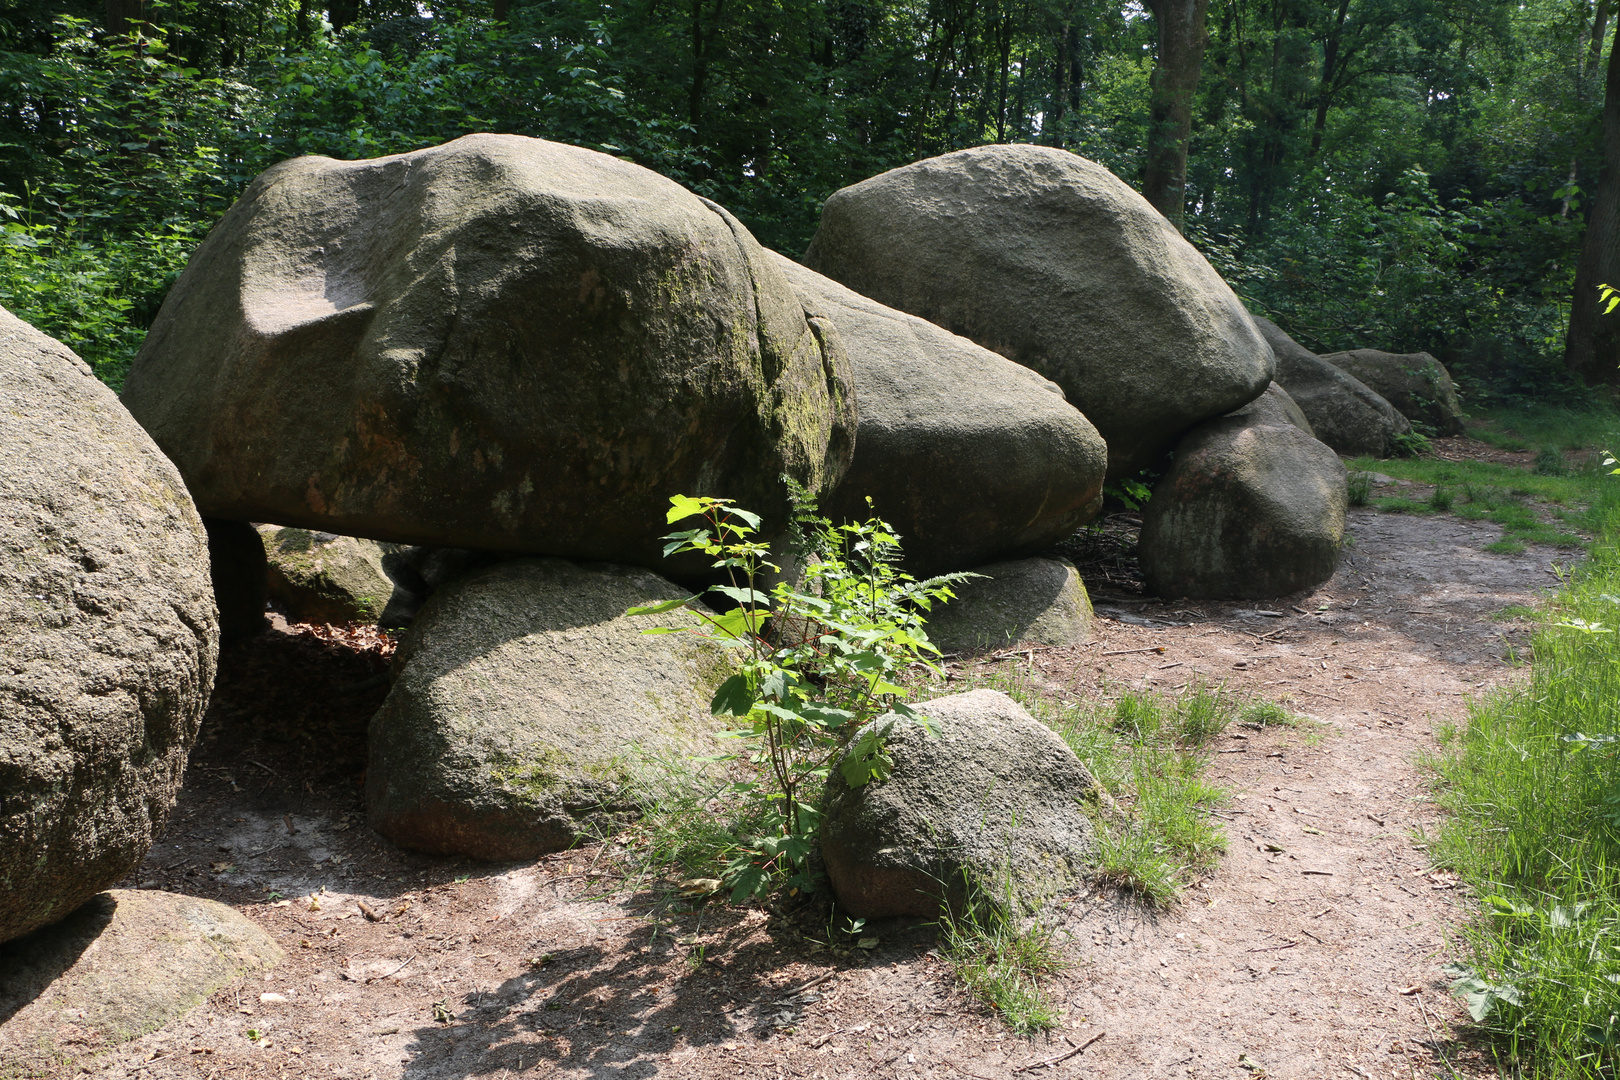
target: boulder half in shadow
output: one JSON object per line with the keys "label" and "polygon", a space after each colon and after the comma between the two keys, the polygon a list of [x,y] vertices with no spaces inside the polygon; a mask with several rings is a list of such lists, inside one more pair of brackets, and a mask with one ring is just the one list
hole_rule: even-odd
{"label": "boulder half in shadow", "polygon": [[764,250],[731,214],[650,170],[591,150],[512,135],[474,134],[431,148],[369,161],[303,157],[278,164],[255,179],[200,246],[165,301],[128,376],[122,399],[178,467],[205,514],[391,541],[658,565],[670,494],[711,490],[767,517],[765,536],[787,521],[786,473],[816,494],[832,486],[848,466],[856,415],[837,335],[813,324]]}
{"label": "boulder half in shadow", "polygon": [[1151,591],[1166,598],[1216,599],[1221,598],[1269,599],[1310,588],[1328,579],[1335,570],[1343,538],[1348,499],[1346,467],[1331,449],[1290,423],[1263,423],[1246,416],[1229,416],[1201,424],[1178,445],[1173,465],[1156,486],[1144,510],[1138,554],[1144,576]]}
{"label": "boulder half in shadow", "polygon": [[698,616],[681,608],[656,616],[625,616],[626,609],[690,595],[649,571],[608,565],[579,565],[556,559],[516,559],[474,573],[445,586],[426,604],[396,653],[397,680],[370,728],[366,791],[371,823],[377,831],[405,848],[491,860],[532,859],[633,819],[638,811],[636,787],[666,759],[688,770],[690,757],[721,753],[715,733],[721,726],[708,709],[714,690],[731,672],[729,656],[718,645],[686,633],[643,635],[645,627],[699,625]]}
{"label": "boulder half in shadow", "polygon": [[1109,476],[1130,476],[1148,464],[1197,421],[1226,413],[1259,395],[1272,377],[1273,357],[1241,302],[1201,254],[1139,194],[1101,165],[1060,149],[1021,144],[980,146],[909,164],[835,192],[824,206],[820,226],[804,258],[808,266],[881,303],[920,316],[1054,380],[1107,441]]}
{"label": "boulder half in shadow", "polygon": [[930,611],[925,627],[931,641],[944,652],[975,653],[1027,644],[1060,646],[1085,643],[1089,639],[1093,612],[1087,591],[1075,566],[1064,558],[1037,557],[982,566],[973,571],[984,576],[952,586],[957,598]]}
{"label": "boulder half in shadow", "polygon": [[1426,352],[1399,354],[1370,349],[1359,349],[1327,355],[1323,358],[1366,384],[1385,398],[1411,422],[1426,426],[1434,433],[1444,436],[1459,435],[1464,429],[1465,414],[1449,372],[1435,357]]}
{"label": "boulder half in shadow", "polygon": [[89,367],[66,347],[0,309],[0,576],[0,847],[0,942],[60,919],[136,867],[168,820],[214,679],[220,639],[205,530],[178,472]]}
{"label": "boulder half in shadow", "polygon": [[978,690],[925,702],[917,707],[937,728],[931,735],[916,723],[890,714],[872,722],[886,731],[894,769],[886,780],[850,789],[835,767],[825,792],[821,848],[826,871],[840,906],[856,917],[937,916],[943,907],[985,904],[1029,912],[1080,882],[1095,845],[1093,828],[1080,803],[1096,793],[1093,777],[1059,736],[999,691]]}
{"label": "boulder half in shadow", "polygon": [[0,946],[0,1060],[11,1066],[60,1062],[76,1053],[89,1053],[150,1033],[189,1013],[217,990],[249,974],[271,969],[285,954],[264,930],[230,907],[208,899],[156,891],[114,890],[97,895],[62,922]]}

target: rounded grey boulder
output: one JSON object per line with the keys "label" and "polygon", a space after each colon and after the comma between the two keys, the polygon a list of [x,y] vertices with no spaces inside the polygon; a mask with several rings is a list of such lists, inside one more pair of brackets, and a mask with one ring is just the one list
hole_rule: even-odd
{"label": "rounded grey boulder", "polygon": [[860,415],[854,460],[839,487],[821,503],[821,511],[834,520],[866,520],[872,513],[865,500],[902,536],[906,567],[921,576],[957,570],[995,558],[1041,550],[1071,534],[1095,513],[1106,469],[1106,448],[1093,425],[1063,397],[1062,389],[1034,372],[920,318],[888,308],[779,255],[777,263],[810,312],[835,324],[847,350]]}
{"label": "rounded grey boulder", "polygon": [[1309,420],[1314,436],[1337,452],[1349,456],[1390,457],[1396,452],[1396,438],[1411,431],[1411,423],[1384,397],[1348,372],[1303,347],[1268,319],[1256,316],[1253,320],[1272,348],[1277,361],[1276,379]]}
{"label": "rounded grey boulder", "polygon": [[1465,415],[1450,374],[1440,362],[1429,353],[1399,354],[1370,349],[1358,349],[1328,355],[1323,358],[1364,383],[1385,398],[1412,423],[1425,425],[1441,436],[1457,435],[1463,432]]}
{"label": "rounded grey boulder", "polygon": [[[76,1049],[90,1056],[106,1046],[150,1033],[191,1012],[217,990],[246,976],[275,967],[285,955],[268,933],[231,907],[209,899],[157,891],[113,890],[97,895],[63,921],[0,947],[0,1059],[29,1077],[53,1074],[27,1071],[30,1065],[43,1070],[69,1063]],[[60,1041],[64,1031],[78,1035],[72,1042]],[[88,1032],[96,1038],[86,1048],[84,1037]]]}
{"label": "rounded grey boulder", "polygon": [[1264,423],[1247,416],[1230,416],[1203,423],[1178,444],[1173,465],[1156,486],[1144,510],[1138,556],[1149,589],[1163,597],[1271,599],[1320,584],[1333,574],[1342,544],[1348,497],[1346,468],[1333,450],[1290,423]]}
{"label": "rounded grey boulder", "polygon": [[204,528],[177,471],[85,363],[64,346],[0,309],[0,579],[0,836],[0,942],[61,919],[137,865],[167,821],[214,679],[220,639]]}
{"label": "rounded grey boulder", "polygon": [[1049,898],[1079,884],[1094,850],[1094,831],[1081,803],[1097,793],[1092,776],[1061,738],[1001,692],[979,689],[915,706],[937,729],[932,735],[915,722],[890,714],[871,722],[888,733],[887,746],[894,767],[887,779],[851,789],[834,767],[824,796],[821,850],[826,871],[839,904],[855,917],[936,916],[944,904],[954,909],[980,903],[1035,911]]}
{"label": "rounded grey boulder", "polygon": [[282,606],[292,622],[365,623],[388,627],[407,626],[426,598],[418,576],[413,573],[409,584],[396,580],[405,561],[400,545],[288,527],[264,525],[257,530],[268,565],[268,596]]}
{"label": "rounded grey boulder", "polygon": [[817,493],[835,483],[848,465],[856,416],[837,335],[812,321],[763,249],[732,215],[649,170],[593,151],[518,136],[480,134],[417,152],[358,162],[309,157],[284,162],[258,176],[201,245],[168,296],[128,377],[123,400],[179,468],[204,514],[397,542],[656,564],[670,494],[722,494],[767,517],[766,534],[788,514],[783,472]]}
{"label": "rounded grey boulder", "polygon": [[1075,566],[1064,558],[1039,557],[984,565],[973,572],[983,576],[952,586],[956,598],[928,613],[926,630],[931,642],[945,652],[973,653],[1025,644],[1060,646],[1084,643],[1089,639],[1093,615],[1090,598]]}
{"label": "rounded grey boulder", "polygon": [[1106,168],[1064,150],[1029,145],[993,145],[964,150],[897,168],[832,194],[805,259],[808,266],[866,296],[935,323],[1054,380],[1107,441],[1109,476],[1133,475],[1197,421],[1228,412],[1259,395],[1272,377],[1272,355],[1238,298],[1202,256],[1145,200]]}
{"label": "rounded grey boulder", "polygon": [[647,570],[517,558],[458,579],[433,594],[394,656],[398,679],[370,727],[366,791],[371,823],[378,832],[406,848],[492,860],[531,859],[633,818],[638,810],[631,789],[658,761],[719,753],[716,721],[707,708],[715,689],[733,670],[722,647],[687,633],[643,635],[643,628],[699,626],[698,616],[681,608],[656,616],[625,616],[626,609],[690,595]]}

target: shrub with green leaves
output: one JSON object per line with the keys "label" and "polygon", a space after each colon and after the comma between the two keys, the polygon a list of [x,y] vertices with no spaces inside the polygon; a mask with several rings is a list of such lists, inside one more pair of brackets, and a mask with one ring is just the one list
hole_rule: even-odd
{"label": "shrub with green leaves", "polygon": [[[953,596],[949,585],[971,575],[955,574],[920,582],[899,570],[900,540],[880,518],[837,526],[801,507],[789,545],[802,573],[765,590],[762,576],[782,573],[757,535],[761,518],[725,499],[677,495],[670,500],[669,524],[698,519],[696,526],[667,535],[666,557],[690,553],[705,555],[726,581],[709,589],[721,611],[694,606],[704,625],[698,633],[740,653],[737,673],[721,684],[711,703],[714,714],[740,722],[730,734],[752,743],[747,756],[759,773],[732,785],[747,807],[743,816],[759,824],[756,835],[738,838],[725,874],[735,899],[761,894],[778,882],[802,887],[820,823],[819,797],[835,760],[851,788],[886,777],[891,765],[881,727],[868,729],[846,755],[851,739],[872,719],[890,711],[927,726],[926,719],[906,706],[900,674],[913,664],[934,671],[937,652],[924,631],[924,613]],[[658,614],[698,600],[698,596],[630,610],[628,614]],[[681,632],[671,628],[654,628],[647,633]]]}

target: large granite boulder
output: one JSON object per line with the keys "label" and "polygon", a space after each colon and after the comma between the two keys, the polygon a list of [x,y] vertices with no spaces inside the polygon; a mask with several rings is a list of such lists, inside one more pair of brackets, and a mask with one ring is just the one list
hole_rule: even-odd
{"label": "large granite boulder", "polygon": [[278,965],[285,953],[265,931],[234,909],[212,900],[156,891],[111,890],[94,897],[65,920],[0,947],[0,1061],[25,1070],[17,1075],[56,1075],[26,1069],[67,1064],[78,1054],[95,1055],[111,1045],[153,1032],[191,1011],[223,986]]}
{"label": "large granite boulder", "polygon": [[1256,316],[1254,321],[1276,355],[1276,379],[1309,420],[1315,437],[1339,453],[1349,456],[1367,455],[1382,458],[1395,455],[1397,437],[1410,433],[1411,424],[1390,402],[1353,375],[1304,348],[1268,319]]}
{"label": "large granite boulder", "polygon": [[914,722],[889,714],[872,722],[889,732],[887,746],[894,765],[889,778],[851,790],[834,767],[824,795],[821,850],[827,875],[841,907],[855,917],[936,916],[943,902],[952,908],[981,903],[1035,910],[1051,897],[1080,884],[1094,849],[1094,832],[1081,801],[1095,795],[1094,779],[1062,739],[1002,692],[978,689],[916,706],[937,728],[932,735]]}
{"label": "large granite boulder", "polygon": [[957,598],[930,611],[925,628],[931,642],[943,652],[973,653],[1028,644],[1055,646],[1082,644],[1089,640],[1093,615],[1089,596],[1076,568],[1067,559],[1043,557],[987,564],[973,571],[980,576],[952,586]]}
{"label": "large granite boulder", "polygon": [[767,517],[766,533],[788,513],[783,472],[819,493],[841,478],[851,455],[855,413],[836,333],[809,317],[769,256],[731,214],[647,169],[593,151],[517,136],[483,134],[403,155],[358,162],[309,157],[283,162],[258,177],[200,246],[166,300],[129,374],[123,400],[178,466],[204,514],[398,542],[656,563],[671,493],[722,494]]}
{"label": "large granite boulder", "polygon": [[1457,435],[1463,432],[1465,415],[1450,374],[1440,362],[1429,353],[1399,354],[1370,349],[1358,349],[1326,355],[1324,359],[1342,369],[1383,396],[1412,423],[1425,426],[1441,436]]}
{"label": "large granite boulder", "polygon": [[1194,423],[1236,408],[1260,394],[1272,378],[1272,355],[1235,294],[1197,251],[1135,191],[1100,165],[1059,149],[1027,145],[995,145],[964,150],[894,169],[831,195],[805,259],[808,266],[875,300],[934,322],[1053,380],[1106,439],[1111,477],[1134,475]]}
{"label": "large granite boulder", "polygon": [[1156,486],[1144,509],[1138,556],[1149,589],[1163,597],[1271,599],[1320,584],[1333,574],[1342,544],[1348,497],[1346,469],[1336,453],[1292,424],[1270,422],[1253,416],[1233,415],[1201,424],[1177,445],[1173,465]]}
{"label": "large granite boulder", "polygon": [[403,847],[488,860],[533,859],[634,818],[638,783],[660,762],[719,753],[718,723],[708,709],[714,690],[731,672],[729,655],[714,643],[686,633],[644,635],[646,627],[697,627],[698,616],[681,608],[658,616],[625,616],[625,609],[690,595],[649,571],[608,565],[580,565],[557,559],[515,559],[459,579],[442,588],[424,607],[395,655],[396,682],[370,727],[366,791],[372,827]]}
{"label": "large granite boulder", "polygon": [[0,309],[0,565],[0,795],[0,942],[61,919],[136,866],[166,822],[213,683],[220,639],[203,525],[176,470],[85,364],[69,349]]}
{"label": "large granite boulder", "polygon": [[779,255],[778,264],[810,312],[835,324],[848,352],[860,414],[855,458],[841,485],[820,506],[833,520],[867,520],[869,496],[877,513],[901,534],[907,568],[920,575],[958,570],[999,557],[1042,550],[1074,533],[1098,508],[1106,465],[1106,447],[1089,420],[1064,400],[1062,389],[1034,372],[924,320],[881,305]]}

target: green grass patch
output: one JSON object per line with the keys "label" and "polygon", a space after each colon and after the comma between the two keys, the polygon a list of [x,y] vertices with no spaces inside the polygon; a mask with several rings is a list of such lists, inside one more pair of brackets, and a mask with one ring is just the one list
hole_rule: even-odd
{"label": "green grass patch", "polygon": [[1564,407],[1543,406],[1527,409],[1493,409],[1483,424],[1472,426],[1468,434],[1497,448],[1519,452],[1534,449],[1572,450],[1607,445],[1620,430],[1620,412],[1602,405],[1578,410]]}
{"label": "green grass patch", "polygon": [[1467,956],[1453,988],[1492,1037],[1503,1066],[1521,1074],[1557,1080],[1615,1075],[1620,1060],[1620,814],[1620,512],[1610,512],[1590,557],[1545,612],[1503,609],[1540,618],[1530,681],[1476,702],[1465,725],[1449,733],[1434,761],[1437,802],[1450,813],[1430,850],[1437,863],[1456,870],[1483,901],[1481,914],[1462,934]]}
{"label": "green grass patch", "polygon": [[1368,498],[1366,504],[1386,512],[1419,514],[1448,512],[1466,520],[1490,521],[1505,531],[1502,540],[1486,549],[1506,553],[1521,553],[1528,544],[1583,547],[1603,516],[1620,503],[1620,485],[1602,469],[1596,459],[1581,469],[1538,473],[1494,462],[1454,462],[1430,457],[1380,460],[1361,458],[1348,463],[1352,476],[1373,471],[1434,488],[1427,496],[1403,495]]}
{"label": "green grass patch", "polygon": [[1042,985],[1042,980],[1067,966],[1063,951],[1056,945],[1052,928],[1036,919],[1020,919],[1013,914],[1020,909],[1008,882],[1007,895],[994,902],[970,902],[954,917],[940,920],[940,952],[971,997],[1000,1016],[1015,1034],[1032,1035],[1054,1029],[1062,1017]]}

